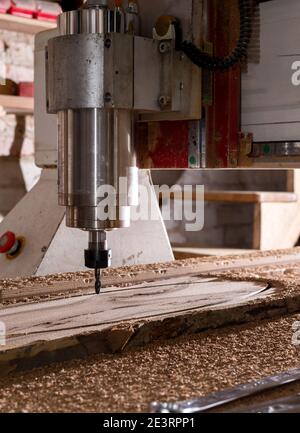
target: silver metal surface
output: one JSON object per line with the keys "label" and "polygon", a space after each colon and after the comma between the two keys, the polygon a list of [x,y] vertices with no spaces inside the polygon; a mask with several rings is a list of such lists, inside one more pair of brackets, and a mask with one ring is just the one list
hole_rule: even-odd
{"label": "silver metal surface", "polygon": [[61,36],[50,40],[48,44],[48,109],[49,113],[56,113],[60,111],[72,109],[103,108],[105,104],[104,97],[104,40],[105,36],[101,34],[79,34],[75,35]]}
{"label": "silver metal surface", "polygon": [[98,187],[104,184],[114,184],[114,176],[113,166],[110,165],[110,155],[114,150],[109,148],[114,145],[110,136],[113,132],[113,124],[112,113],[97,109],[89,110],[71,110],[59,113],[59,130],[60,134],[59,139],[59,204],[66,206],[92,206],[96,207],[98,204]]}
{"label": "silver metal surface", "polygon": [[141,22],[139,12],[139,7],[137,3],[132,1],[129,1],[126,10],[126,32],[130,34],[140,35],[140,26]]}
{"label": "silver metal surface", "polygon": [[108,5],[108,0],[87,0],[86,4],[88,8],[89,7],[99,7],[99,6],[103,7],[103,6],[107,7]]}
{"label": "silver metal surface", "polygon": [[[174,76],[180,72],[180,65],[174,62],[174,49],[163,51],[160,50],[161,42],[155,40],[139,37],[135,37],[134,48],[134,109],[140,111],[152,111],[156,112],[165,111],[176,111],[180,109],[180,79],[176,80]],[[147,77],[147,85],[145,85],[145,77]],[[170,40],[168,43],[173,47]]]}
{"label": "silver metal surface", "polygon": [[55,113],[59,111],[70,109],[95,108],[117,108],[133,110],[133,79],[134,75],[133,66],[133,39],[132,35],[108,34],[80,34],[74,35],[61,36],[50,40],[48,44],[48,66],[47,70],[48,80],[48,113]]}
{"label": "silver metal surface", "polygon": [[[67,226],[90,230],[101,230],[128,227],[130,223],[130,205],[136,203],[136,194],[130,199],[129,191],[134,191],[138,195],[138,178],[129,175],[132,170],[136,170],[136,159],[132,141],[132,132],[131,113],[124,110],[109,111],[109,110],[93,109],[89,110],[71,110],[59,113],[59,128],[60,132],[59,141],[59,164],[58,168],[59,178],[59,204],[67,207]],[[116,196],[111,196],[111,203],[115,198],[116,206],[115,210],[116,220],[101,220],[99,207],[104,198],[99,189],[106,185],[113,186]],[[123,193],[119,189],[120,178],[126,178],[129,187]]]}
{"label": "silver metal surface", "polygon": [[120,203],[126,206],[138,206],[139,200],[139,185],[136,150],[134,143],[134,115],[132,111],[126,110],[115,110],[114,113],[115,149],[115,153],[118,159],[118,171],[119,177],[126,178],[127,182],[127,191],[125,197],[119,197]]}
{"label": "silver metal surface", "polygon": [[[48,44],[48,82],[49,110],[58,114],[59,126],[58,166],[59,204],[66,207],[66,219],[68,227],[77,228],[93,232],[130,227],[130,205],[137,203],[138,185],[138,175],[133,175],[137,169],[132,137],[133,75],[133,38],[129,35],[121,39],[117,33],[106,37],[107,9],[85,9],[64,14],[59,20],[61,36],[50,40]],[[115,100],[122,101],[128,110],[115,109]],[[107,195],[109,195],[110,213],[103,213]],[[122,189],[119,184],[121,178],[127,179],[127,187]],[[107,72],[105,80],[104,68]]]}
{"label": "silver metal surface", "polygon": [[[232,413],[269,413],[269,414],[274,413],[300,413],[300,394],[299,394],[288,396],[288,397],[272,400],[241,409],[242,410],[236,410]],[[231,411],[229,411],[225,413],[231,413]]]}
{"label": "silver metal surface", "polygon": [[97,8],[76,10],[68,12],[61,14],[58,18],[58,26],[61,35],[89,34],[103,34],[107,32],[108,9],[105,7],[101,8]]}
{"label": "silver metal surface", "polygon": [[93,232],[89,232],[89,248],[97,250],[99,247],[99,245],[102,250],[107,250],[108,247],[107,242],[107,233],[104,231],[91,231]]}
{"label": "silver metal surface", "polygon": [[133,87],[134,77],[134,39],[132,35],[129,35],[117,33],[110,33],[112,34],[107,34],[105,43],[104,72],[104,78],[105,94],[110,95],[110,99],[106,101],[106,107],[110,108],[133,110],[133,95],[134,91]]}
{"label": "silver metal surface", "polygon": [[211,394],[207,396],[192,400],[175,403],[164,403],[154,402],[150,404],[150,412],[155,413],[201,413],[216,408],[245,397],[251,396],[264,391],[269,390],[291,383],[296,382],[300,380],[300,369],[294,369],[277,375],[264,378],[248,383],[244,384],[222,391]]}
{"label": "silver metal surface", "polygon": [[189,168],[195,169],[196,168],[201,168],[202,166],[202,132],[201,125],[200,121],[190,121],[189,124]]}
{"label": "silver metal surface", "polygon": [[274,157],[287,157],[300,156],[300,142],[267,142],[261,143],[253,143],[252,151],[251,156],[256,157],[262,157],[260,156],[269,157],[267,156]]}

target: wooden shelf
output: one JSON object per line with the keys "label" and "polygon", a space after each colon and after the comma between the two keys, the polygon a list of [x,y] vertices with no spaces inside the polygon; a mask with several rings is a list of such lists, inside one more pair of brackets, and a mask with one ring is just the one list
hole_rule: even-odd
{"label": "wooden shelf", "polygon": [[13,15],[0,13],[0,30],[7,30],[16,32],[34,34],[38,33],[42,31],[56,28],[56,23],[49,22],[45,21],[41,21],[36,19],[32,19],[15,16]]}
{"label": "wooden shelf", "polygon": [[[204,197],[204,201],[209,202],[218,202],[241,203],[296,203],[298,200],[298,195],[294,193],[286,192],[274,192],[252,191],[231,191],[227,190],[225,191],[205,191]],[[197,198],[194,192],[192,193],[186,193],[183,200],[190,200],[194,201],[198,199]],[[175,200],[182,200],[183,198],[181,192],[175,192],[173,195]],[[159,198],[160,200],[164,197],[164,193],[161,193]]]}
{"label": "wooden shelf", "polygon": [[0,107],[3,107],[6,112],[9,113],[16,113],[33,114],[34,106],[34,99],[30,97],[24,97],[5,95],[0,95]]}

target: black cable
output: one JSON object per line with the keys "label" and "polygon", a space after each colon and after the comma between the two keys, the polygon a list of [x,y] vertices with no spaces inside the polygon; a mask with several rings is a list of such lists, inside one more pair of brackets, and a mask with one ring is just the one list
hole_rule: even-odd
{"label": "black cable", "polygon": [[231,54],[224,58],[212,56],[202,51],[191,42],[185,41],[182,44],[182,50],[193,63],[199,67],[213,71],[223,71],[228,69],[235,65],[238,61],[247,56],[248,48],[252,32],[252,7],[253,5],[252,0],[239,0],[240,20],[240,36],[236,47]]}
{"label": "black cable", "polygon": [[64,12],[69,11],[76,10],[83,6],[84,0],[60,0],[59,2]]}

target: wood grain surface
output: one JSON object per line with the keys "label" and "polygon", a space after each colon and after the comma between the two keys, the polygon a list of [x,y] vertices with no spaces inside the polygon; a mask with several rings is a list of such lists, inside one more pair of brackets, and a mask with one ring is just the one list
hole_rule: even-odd
{"label": "wood grain surface", "polygon": [[[254,282],[224,281],[213,278],[203,278],[197,275],[167,279],[153,282],[147,282],[129,287],[107,288],[99,297],[93,294],[41,302],[9,306],[0,310],[0,321],[6,325],[6,344],[0,347],[0,375],[13,371],[36,367],[51,362],[84,357],[97,353],[115,353],[131,347],[142,346],[152,341],[171,338],[184,334],[189,334],[235,322],[249,321],[260,316],[257,310],[261,307],[263,316],[271,314],[274,307],[271,302],[266,309],[261,304],[277,290],[264,283]],[[296,307],[300,309],[300,298]],[[251,314],[252,309],[255,313]]]}
{"label": "wood grain surface", "polygon": [[111,289],[105,290],[101,296],[90,295],[6,308],[0,311],[0,320],[6,324],[7,334],[7,344],[4,349],[14,348],[41,341],[48,341],[71,336],[89,331],[101,330],[113,325],[130,321],[141,320],[154,320],[158,317],[172,317],[188,312],[233,306],[247,302],[251,299],[259,299],[271,293],[273,289],[268,289],[267,285],[262,283],[222,281],[215,279],[204,279],[196,277],[181,278],[153,283],[147,283],[127,288]]}
{"label": "wood grain surface", "polygon": [[[0,320],[7,326],[7,344],[0,347],[0,375],[19,370],[29,369],[52,362],[86,357],[96,353],[115,353],[142,346],[155,341],[161,341],[220,327],[282,316],[300,311],[300,291],[297,286],[284,285],[269,273],[267,278],[259,278],[255,269],[271,269],[276,266],[285,268],[285,263],[299,263],[299,249],[294,250],[246,254],[240,257],[229,257],[195,259],[179,262],[106,270],[104,274],[105,287],[100,297],[93,294],[93,277],[91,273],[65,274],[35,278],[1,281],[3,306],[0,310]],[[241,270],[248,270],[245,274],[245,280],[239,277]]]}

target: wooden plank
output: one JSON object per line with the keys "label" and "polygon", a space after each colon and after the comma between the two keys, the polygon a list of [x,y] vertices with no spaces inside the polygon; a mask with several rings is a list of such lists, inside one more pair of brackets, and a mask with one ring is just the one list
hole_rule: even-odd
{"label": "wooden plank", "polygon": [[[150,320],[156,317],[174,316],[183,312],[216,307],[236,305],[248,298],[259,299],[266,296],[266,283],[220,281],[215,279],[205,279],[194,276],[143,284],[127,288],[109,289],[104,291],[102,296],[90,295],[77,298],[71,298],[6,308],[0,311],[0,320],[5,323],[7,331],[7,343],[6,350],[43,340],[55,340],[60,338],[72,336],[78,332],[81,333],[87,330],[100,330],[112,325],[128,321],[140,319]],[[268,293],[272,292],[271,288]]]}
{"label": "wooden plank", "polygon": [[[0,374],[35,367],[49,362],[84,357],[96,353],[114,353],[133,347],[141,346],[157,340],[173,338],[183,334],[190,334],[231,324],[276,317],[300,311],[300,293],[297,286],[292,290],[290,286],[274,282],[264,279],[264,282],[226,281],[217,279],[213,274],[226,269],[244,269],[251,267],[300,263],[300,248],[294,250],[246,254],[241,257],[232,256],[215,258],[194,259],[157,265],[130,267],[105,271],[105,282],[108,286],[114,282],[115,286],[105,287],[102,296],[95,296],[92,289],[93,278],[91,273],[70,274],[32,278],[21,280],[4,280],[0,286],[8,287],[8,291],[18,292],[33,284],[37,285],[26,289],[47,295],[49,289],[60,291],[65,296],[64,290],[82,290],[77,297],[25,304],[10,305],[0,310],[0,320],[6,324],[8,331],[8,344],[0,349]],[[201,274],[200,269],[211,269],[211,276],[206,278]]]}
{"label": "wooden plank", "polygon": [[24,97],[8,95],[0,95],[0,106],[4,108],[5,111],[12,113],[26,113],[31,114],[33,113],[34,105],[34,99],[30,97]]}
{"label": "wooden plank", "polygon": [[297,201],[297,195],[293,193],[281,192],[262,192],[240,191],[207,191],[205,194],[205,200],[212,202],[226,202],[249,203],[288,203]]}
{"label": "wooden plank", "polygon": [[297,195],[293,193],[281,192],[262,192],[240,191],[207,191],[205,194],[205,201],[224,202],[251,203],[284,203],[297,202]]}
{"label": "wooden plank", "polygon": [[[248,321],[257,318],[258,310],[266,299],[275,293],[275,289],[269,287],[266,283],[223,281],[213,278],[207,279],[195,276],[142,284],[135,286],[104,290],[102,296],[93,295],[32,304],[8,307],[0,311],[0,321],[6,325],[6,346],[0,346],[0,374],[4,374],[15,369],[35,366],[45,362],[101,352],[114,352],[122,350],[128,346],[140,345],[163,338],[172,338],[183,333],[192,333],[209,328],[213,328],[237,321]],[[267,314],[272,314],[274,307],[271,302]],[[296,308],[300,308],[300,296],[296,303]],[[289,308],[293,305],[290,301]],[[254,316],[250,311],[255,311]]]}
{"label": "wooden plank", "polygon": [[287,173],[287,191],[299,194],[300,190],[300,170],[298,169],[294,169],[296,170],[288,170]]}
{"label": "wooden plank", "polygon": [[8,14],[4,14],[0,13],[0,30],[6,30],[10,31],[27,33],[31,34],[35,34],[45,30],[52,29],[56,28],[56,23],[20,17]]}
{"label": "wooden plank", "polygon": [[252,237],[253,237],[252,243],[252,247],[257,250],[260,250],[262,245],[262,222],[261,205],[262,204],[258,203],[254,205],[253,212],[253,233]]}
{"label": "wooden plank", "polygon": [[175,246],[172,248],[176,260],[182,260],[190,258],[194,258],[211,256],[226,256],[233,255],[240,256],[247,253],[254,252],[254,250],[248,250],[224,248],[202,248],[195,246]]}
{"label": "wooden plank", "polygon": [[[207,202],[219,202],[242,203],[293,203],[298,201],[298,195],[294,193],[286,192],[275,192],[241,191],[205,191],[204,200]],[[186,192],[183,199],[182,193],[176,192],[171,197],[176,200],[191,200],[195,201],[198,199],[195,193],[190,194]],[[169,197],[165,193],[161,192],[159,198],[161,203],[162,197]]]}
{"label": "wooden plank", "polygon": [[292,203],[283,206],[277,203],[265,203],[261,204],[261,235],[260,248],[263,250],[270,249],[276,247],[283,248],[287,248],[297,244],[300,234],[300,202]]}

